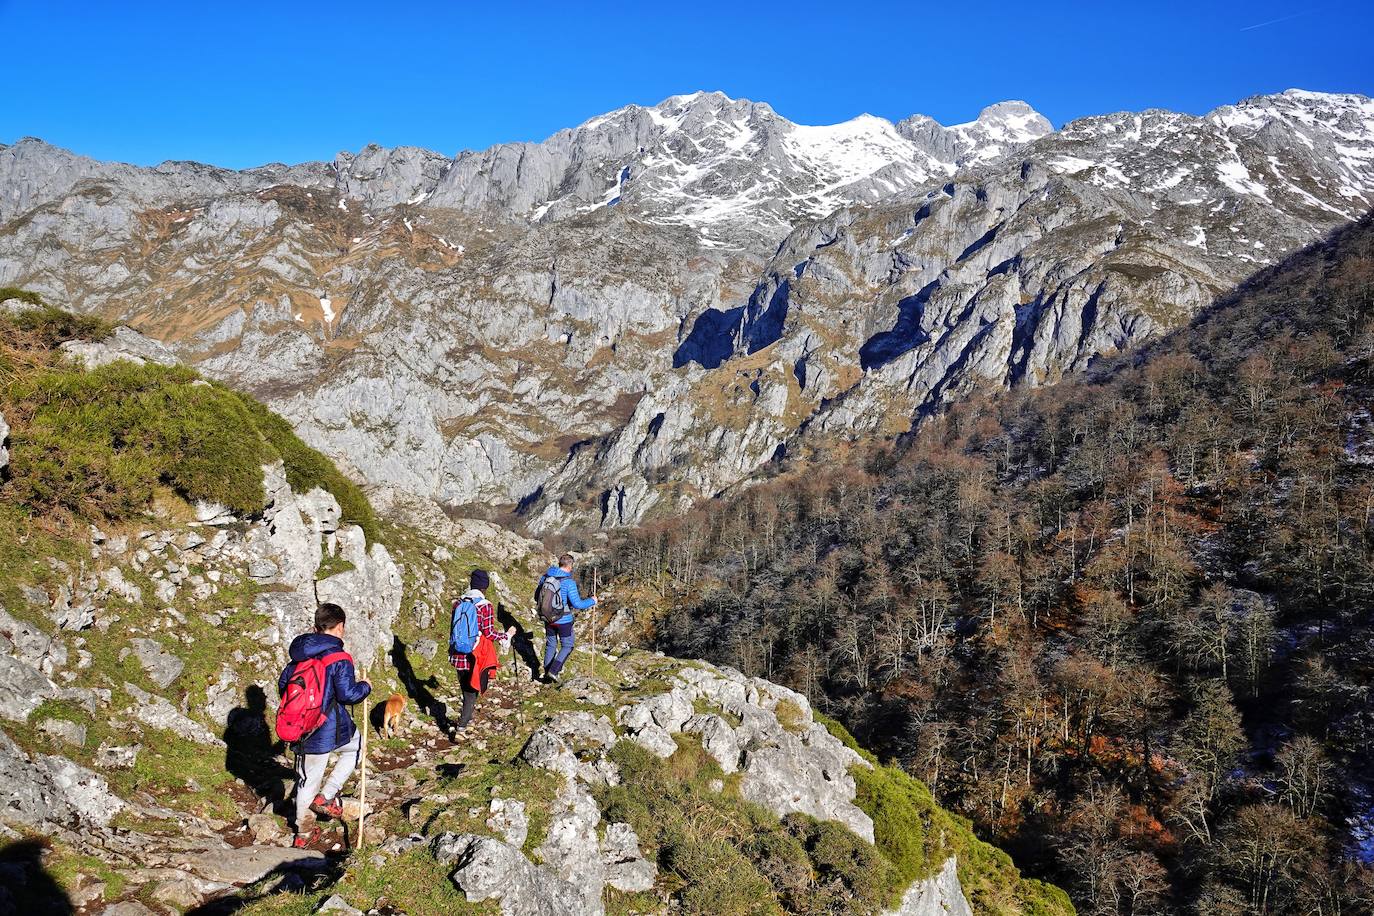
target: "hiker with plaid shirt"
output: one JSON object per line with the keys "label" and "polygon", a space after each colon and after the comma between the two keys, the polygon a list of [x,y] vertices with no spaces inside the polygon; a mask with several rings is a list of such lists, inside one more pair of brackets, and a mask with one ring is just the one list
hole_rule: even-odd
{"label": "hiker with plaid shirt", "polygon": [[[450,663],[458,673],[462,695],[461,713],[454,731],[454,737],[469,725],[474,715],[478,696],[486,690],[491,672],[500,665],[492,664],[479,670],[475,685],[472,673],[478,665],[477,651],[453,652],[451,642]],[[490,586],[490,577],[487,571],[477,568],[470,575],[470,588],[454,606],[455,617],[465,601],[470,600],[475,606],[478,637],[488,639],[492,646],[507,643],[511,632],[497,630],[495,626],[495,609],[484,593]]]}

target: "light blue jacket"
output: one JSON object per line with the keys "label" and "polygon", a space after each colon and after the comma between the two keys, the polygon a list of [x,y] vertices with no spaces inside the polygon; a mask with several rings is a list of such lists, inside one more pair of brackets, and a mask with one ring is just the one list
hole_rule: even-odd
{"label": "light blue jacket", "polygon": [[543,578],[553,578],[561,580],[560,585],[560,592],[564,606],[568,611],[555,622],[561,624],[574,622],[574,611],[584,610],[593,606],[597,603],[594,598],[583,598],[580,594],[578,586],[571,573],[554,564],[545,573]]}

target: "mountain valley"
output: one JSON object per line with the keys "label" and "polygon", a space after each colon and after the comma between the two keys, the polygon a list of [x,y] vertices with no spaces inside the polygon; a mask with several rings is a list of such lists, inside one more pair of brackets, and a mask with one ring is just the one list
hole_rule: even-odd
{"label": "mountain valley", "polygon": [[723,492],[784,454],[822,453],[860,437],[902,435],[928,413],[972,390],[1049,382],[1183,323],[1224,289],[1374,204],[1374,103],[1364,97],[1292,91],[1227,105],[1203,117],[1156,111],[1082,119],[1057,130],[1022,102],[991,105],[977,121],[947,129],[919,115],[894,124],[868,116],[823,129],[793,125],[764,105],[704,92],[610,113],[546,140],[449,157],[411,148],[371,148],[328,162],[232,171],[176,162],[149,169],[94,162],[29,139],[0,150],[0,281],[139,328],[212,377],[252,390],[357,479],[400,490],[464,513],[509,518],[536,532],[633,524]]}

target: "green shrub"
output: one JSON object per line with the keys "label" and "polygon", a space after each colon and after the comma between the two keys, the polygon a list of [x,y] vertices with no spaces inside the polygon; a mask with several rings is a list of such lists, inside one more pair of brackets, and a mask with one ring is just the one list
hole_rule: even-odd
{"label": "green shrub", "polygon": [[113,333],[113,325],[97,317],[76,315],[44,304],[38,295],[20,290],[0,289],[0,301],[7,299],[18,299],[38,307],[33,309],[25,309],[3,317],[2,321],[14,329],[34,335],[43,346],[52,348],[63,342],[76,339],[94,341],[104,340]]}
{"label": "green shrub", "polygon": [[305,444],[295,433],[287,421],[250,397],[238,395],[257,427],[284,461],[288,481],[294,490],[302,494],[318,486],[332,493],[340,505],[342,522],[360,526],[370,542],[379,539],[380,531],[374,511],[361,487],[345,477],[327,457]]}
{"label": "green shrub", "polygon": [[58,506],[79,514],[123,518],[148,505],[157,484],[164,483],[186,499],[218,502],[244,514],[260,511],[264,500],[260,466],[274,455],[236,395],[218,386],[196,385],[196,373],[182,367],[140,366],[122,360],[89,372],[56,367],[20,379],[11,386],[10,396],[24,405],[27,418],[12,434],[11,497],[37,512]]}
{"label": "green shrub", "polygon": [[762,874],[768,878],[779,901],[787,913],[806,912],[811,910],[815,891],[815,876],[812,862],[803,843],[789,831],[763,830],[746,839],[744,851]]}
{"label": "green shrub", "polygon": [[833,821],[820,821],[801,815],[790,815],[783,823],[802,843],[816,873],[816,887],[806,912],[878,912],[900,892],[893,866],[879,850],[843,826]]}
{"label": "green shrub", "polygon": [[[678,735],[678,751],[664,762],[632,742],[622,741],[610,753],[621,772],[621,785],[603,790],[601,800],[606,820],[631,823],[651,856],[655,853],[670,885],[675,885],[683,913],[727,913],[870,914],[880,912],[896,891],[894,871],[881,852],[840,825],[795,815],[781,821],[767,810],[746,801],[695,739]],[[721,792],[711,786],[718,779],[723,785]]]}
{"label": "green shrub", "polygon": [[853,774],[858,788],[856,804],[873,819],[875,844],[894,867],[899,887],[905,887],[915,880],[928,877],[942,864],[947,852],[931,835],[931,814],[936,810],[934,802],[925,786],[904,772],[886,767],[876,766],[869,768],[856,768]]}
{"label": "green shrub", "polygon": [[16,300],[37,306],[44,306],[44,302],[39,294],[28,290],[12,287],[0,287],[0,303],[10,300]]}
{"label": "green shrub", "polygon": [[[36,514],[59,508],[90,518],[127,518],[149,507],[157,485],[167,486],[186,500],[218,502],[243,515],[259,513],[265,500],[260,466],[282,459],[291,486],[302,493],[318,486],[330,491],[340,503],[343,521],[360,525],[371,542],[378,539],[379,527],[366,495],[325,457],[304,444],[285,421],[258,402],[218,384],[204,382],[192,369],[119,361],[89,372],[57,363],[14,374],[0,389],[0,399],[11,425],[11,467],[3,495]],[[34,316],[24,327],[47,347],[74,334],[100,335],[100,325],[47,308],[1,319],[10,322]]]}

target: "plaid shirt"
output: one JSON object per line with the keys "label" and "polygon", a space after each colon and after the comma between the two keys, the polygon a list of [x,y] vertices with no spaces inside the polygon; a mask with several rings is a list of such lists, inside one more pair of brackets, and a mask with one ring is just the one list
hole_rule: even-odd
{"label": "plaid shirt", "polygon": [[[494,624],[495,609],[490,601],[483,599],[477,606],[477,613],[478,627],[480,635],[497,642],[503,642],[507,640],[506,632],[496,630]],[[472,669],[473,659],[471,653],[457,654],[450,653],[450,662],[457,671],[468,671]]]}

